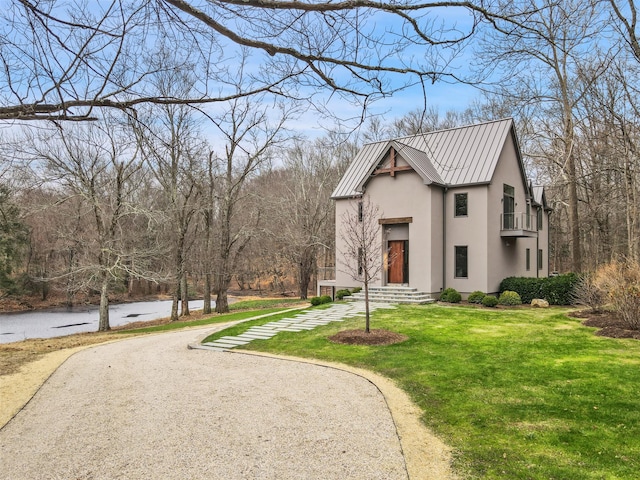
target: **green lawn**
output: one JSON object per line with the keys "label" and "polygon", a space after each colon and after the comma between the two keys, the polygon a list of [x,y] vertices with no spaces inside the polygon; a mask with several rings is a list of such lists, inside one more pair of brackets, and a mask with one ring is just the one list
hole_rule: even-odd
{"label": "green lawn", "polygon": [[[326,338],[341,329],[363,327],[363,319],[356,319],[300,333],[281,333],[267,341],[255,341],[243,348],[340,362],[372,370],[396,380],[422,409],[424,423],[455,450],[455,469],[467,478],[537,479],[640,479],[640,341],[597,338],[591,328],[583,327],[578,320],[566,316],[567,309],[534,310],[526,308],[499,310],[430,305],[426,306],[402,306],[395,310],[377,310],[372,318],[372,328],[386,328],[409,336],[409,340],[397,345],[374,347],[335,345]],[[247,329],[249,324],[235,327],[236,333]]]}

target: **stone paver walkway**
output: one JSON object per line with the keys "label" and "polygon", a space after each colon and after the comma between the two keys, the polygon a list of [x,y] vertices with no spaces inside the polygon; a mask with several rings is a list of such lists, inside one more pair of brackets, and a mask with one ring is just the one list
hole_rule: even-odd
{"label": "stone paver walkway", "polygon": [[[334,304],[326,309],[316,309],[305,311],[288,318],[258,326],[250,327],[246,332],[236,336],[228,336],[222,337],[212,342],[203,343],[200,347],[216,351],[227,351],[238,346],[245,345],[256,339],[269,339],[281,332],[298,332],[308,330],[334,322],[340,322],[346,319],[365,315],[365,303],[357,301],[343,304]],[[383,308],[395,308],[395,305],[380,303],[370,303],[370,312]]]}

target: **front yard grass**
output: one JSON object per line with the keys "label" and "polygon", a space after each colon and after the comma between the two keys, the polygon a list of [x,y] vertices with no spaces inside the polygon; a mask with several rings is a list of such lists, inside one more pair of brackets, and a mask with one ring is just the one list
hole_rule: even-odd
{"label": "front yard grass", "polygon": [[[383,328],[407,335],[410,339],[400,344],[376,347],[333,344],[326,338],[340,330],[365,327],[361,318],[297,333],[281,333],[267,341],[254,341],[242,348],[339,362],[372,370],[395,380],[423,410],[423,422],[455,450],[455,469],[465,478],[500,479],[635,479],[640,477],[640,341],[600,338],[578,320],[566,316],[567,309],[556,308],[541,310],[522,308],[499,310],[430,305],[426,306],[402,306],[394,310],[377,310],[372,317],[371,328]],[[248,325],[235,327],[239,332]]]}

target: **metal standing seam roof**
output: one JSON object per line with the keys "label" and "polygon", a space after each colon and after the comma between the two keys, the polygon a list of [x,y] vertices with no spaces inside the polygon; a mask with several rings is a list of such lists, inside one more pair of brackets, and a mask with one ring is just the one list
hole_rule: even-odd
{"label": "metal standing seam roof", "polygon": [[481,184],[490,182],[507,137],[513,126],[513,120],[510,118],[501,120],[437,131],[391,140],[372,143],[363,146],[349,166],[333,193],[331,198],[347,198],[361,195],[368,179],[390,147],[394,147],[403,159],[409,163],[424,180],[426,184],[433,183],[446,186]]}

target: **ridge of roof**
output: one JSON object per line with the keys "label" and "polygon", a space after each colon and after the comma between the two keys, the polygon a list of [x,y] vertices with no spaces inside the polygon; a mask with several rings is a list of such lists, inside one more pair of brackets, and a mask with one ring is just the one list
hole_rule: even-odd
{"label": "ridge of roof", "polygon": [[417,134],[394,137],[387,139],[374,141],[366,143],[362,146],[375,144],[380,143],[385,143],[391,141],[401,141],[406,139],[410,139],[419,136],[427,136],[432,134],[449,132],[462,129],[466,129],[490,124],[503,122],[508,121],[513,121],[513,117],[504,117],[504,118],[493,120],[488,120],[476,123],[467,124],[458,126],[418,133]]}
{"label": "ridge of roof", "polygon": [[489,184],[508,135],[512,135],[525,184],[527,184],[512,117],[468,125],[368,143],[363,146],[351,163],[333,193],[331,198],[346,198],[361,195],[368,179],[379,162],[391,146],[403,146],[398,150],[403,157],[421,176],[426,184],[433,183],[443,186]]}

